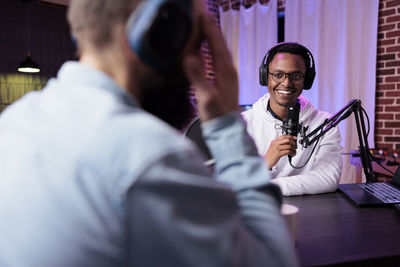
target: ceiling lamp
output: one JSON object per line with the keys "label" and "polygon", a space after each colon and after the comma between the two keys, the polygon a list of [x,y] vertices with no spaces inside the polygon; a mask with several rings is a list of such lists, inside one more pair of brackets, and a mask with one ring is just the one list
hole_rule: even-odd
{"label": "ceiling lamp", "polygon": [[32,73],[36,73],[40,72],[40,70],[39,66],[31,57],[29,52],[28,52],[26,57],[23,61],[19,63],[17,71],[18,70],[19,72]]}
{"label": "ceiling lamp", "polygon": [[25,1],[23,0],[23,2],[25,2],[26,22],[27,47],[28,49],[27,55],[25,59],[21,62],[19,64],[17,69],[19,72],[30,73],[36,73],[40,72],[40,69],[38,64],[31,58],[29,50],[30,43],[29,36],[29,13],[26,5],[29,4],[30,1]]}

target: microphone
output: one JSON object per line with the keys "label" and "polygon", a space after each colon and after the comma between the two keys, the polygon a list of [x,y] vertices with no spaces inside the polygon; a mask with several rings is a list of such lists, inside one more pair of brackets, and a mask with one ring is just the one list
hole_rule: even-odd
{"label": "microphone", "polygon": [[[299,131],[299,118],[300,106],[299,102],[296,102],[296,105],[293,107],[288,107],[288,111],[287,118],[283,123],[282,130],[284,134],[288,135],[297,136]],[[288,154],[289,161],[291,162],[292,156]]]}
{"label": "microphone", "polygon": [[299,131],[299,118],[300,106],[299,104],[295,104],[297,105],[293,107],[288,107],[288,110],[287,119],[283,121],[282,132],[287,135],[297,136]]}

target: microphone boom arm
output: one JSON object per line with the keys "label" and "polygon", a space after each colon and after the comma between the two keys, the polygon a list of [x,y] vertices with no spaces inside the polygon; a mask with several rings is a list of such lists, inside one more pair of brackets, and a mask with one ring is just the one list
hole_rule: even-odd
{"label": "microphone boom arm", "polygon": [[[303,137],[299,142],[305,148],[318,141],[320,137],[324,135],[334,127],[335,127],[342,121],[346,119],[354,112],[355,117],[358,136],[359,142],[359,148],[360,156],[364,172],[367,182],[375,182],[375,177],[372,166],[371,159],[367,137],[365,124],[362,112],[361,100],[357,99],[353,99],[344,107],[334,115],[327,119],[320,125],[315,129],[307,135]],[[318,135],[314,136],[318,131],[322,131]]]}

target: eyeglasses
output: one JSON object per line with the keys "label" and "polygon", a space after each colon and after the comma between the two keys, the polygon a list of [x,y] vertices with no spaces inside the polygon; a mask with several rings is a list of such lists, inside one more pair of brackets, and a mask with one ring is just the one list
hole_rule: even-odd
{"label": "eyeglasses", "polygon": [[304,76],[303,74],[299,72],[287,73],[279,71],[272,73],[270,72],[268,73],[272,75],[272,78],[275,82],[280,83],[284,82],[287,76],[289,79],[292,83],[299,83],[303,81],[304,80]]}

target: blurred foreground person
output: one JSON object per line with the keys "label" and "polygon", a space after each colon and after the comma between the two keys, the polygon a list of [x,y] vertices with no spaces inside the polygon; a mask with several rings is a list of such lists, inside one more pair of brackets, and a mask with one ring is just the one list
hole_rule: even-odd
{"label": "blurred foreground person", "polygon": [[[281,195],[278,187],[270,184],[268,170],[247,133],[237,107],[238,86],[236,74],[222,36],[211,17],[206,14],[202,1],[173,1],[157,7],[160,1],[110,0],[72,0],[68,15],[73,34],[77,41],[80,55],[80,62],[68,62],[63,65],[56,78],[51,80],[42,92],[30,93],[4,111],[0,119],[0,161],[2,173],[0,180],[0,266],[42,267],[51,266],[155,266],[297,266],[293,246],[280,211]],[[181,123],[179,116],[188,108],[185,95],[190,83],[198,93],[198,105],[205,138],[217,162],[214,178],[203,164],[203,158],[192,143],[184,139],[172,126],[178,127]],[[200,46],[203,39],[209,42],[214,59],[216,75],[215,85],[208,84],[204,72]],[[179,98],[183,105],[169,103]],[[160,95],[166,97],[164,102],[156,98]]]}

